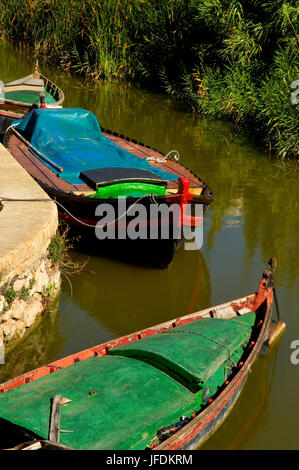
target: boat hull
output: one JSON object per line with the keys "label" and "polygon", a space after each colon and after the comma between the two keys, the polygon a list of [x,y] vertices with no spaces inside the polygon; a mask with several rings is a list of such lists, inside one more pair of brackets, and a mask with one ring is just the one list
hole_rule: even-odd
{"label": "boat hull", "polygon": [[[96,227],[98,223],[102,228],[101,219],[95,216],[96,209],[102,202],[98,199],[79,198],[68,194],[57,192],[45,186],[41,185],[50,197],[58,203],[58,217],[69,225],[73,240],[79,239],[76,243],[81,249],[85,247],[92,250],[100,255],[119,258],[130,262],[154,265],[165,269],[169,266],[177,249],[189,242],[190,234],[194,233],[195,227],[183,227],[180,221],[165,217],[158,220],[150,218],[150,210],[153,203],[146,198],[142,204],[148,217],[139,220],[139,232],[137,238],[130,238],[130,223],[134,222],[134,217],[127,216],[123,217],[124,213],[135,203],[129,203],[119,209],[117,201],[109,201],[115,213],[116,221],[113,225],[112,238],[99,239]],[[197,229],[202,223],[202,217],[197,222]],[[155,232],[156,237],[152,237],[153,227],[157,228]],[[208,205],[203,205],[203,213],[207,211]],[[192,249],[201,248],[195,244]],[[160,203],[167,204],[167,200]],[[184,234],[188,234],[187,240]],[[107,199],[104,204],[108,203]]]}
{"label": "boat hull", "polygon": [[262,348],[268,342],[270,325],[272,316],[272,298],[267,307],[261,331],[253,348],[252,352],[233,379],[215,399],[211,403],[209,407],[201,412],[193,421],[189,423],[181,430],[161,444],[157,446],[154,450],[193,450],[201,444],[220,426],[234,406],[241,392],[248,375],[251,367]]}
{"label": "boat hull", "polygon": [[16,115],[12,113],[5,112],[0,110],[0,138],[4,135],[6,131],[12,123],[18,119],[19,119],[23,116]]}
{"label": "boat hull", "polygon": [[[116,253],[138,262],[157,265],[165,268],[170,264],[177,248],[187,239],[192,239],[195,227],[200,227],[206,210],[214,198],[212,191],[202,180],[185,167],[177,162],[171,161],[157,164],[164,170],[175,172],[190,182],[190,192],[184,200],[186,190],[181,191],[177,182],[170,182],[171,192],[164,196],[133,198],[127,198],[121,205],[117,198],[101,199],[87,196],[94,194],[94,190],[85,184],[75,186],[66,182],[39,160],[29,151],[28,146],[20,138],[21,136],[15,135],[16,131],[11,128],[5,136],[5,144],[16,159],[29,173],[52,199],[56,201],[58,208],[59,218],[67,223],[75,234],[79,233],[81,240],[98,247],[98,251]],[[114,211],[115,217],[109,228],[113,227],[114,233],[113,237],[100,238],[95,230],[101,219],[95,215],[99,204],[109,204]],[[109,131],[103,131],[106,136],[125,148],[130,144],[135,154],[144,158],[148,155],[154,155],[160,158],[161,154],[140,143],[136,143]],[[136,218],[136,213],[132,210],[131,215],[126,212],[133,208],[137,209],[137,204],[147,212],[138,219],[137,235],[127,236],[128,225]],[[156,218],[152,217],[151,210],[156,204],[169,206],[176,204],[180,212],[175,214],[170,211],[163,216]],[[195,215],[188,215],[180,210],[183,205],[190,204]],[[202,208],[197,214],[196,209],[200,204]]]}
{"label": "boat hull", "polygon": [[205,441],[213,434],[224,421],[232,410],[236,402],[240,395],[244,385],[246,381],[246,377],[240,381],[240,382],[232,393],[231,396],[214,417],[210,419],[204,427],[194,436],[190,438],[190,440],[179,448],[181,450],[193,450],[200,446]]}
{"label": "boat hull", "polygon": [[[223,384],[218,387],[216,393],[211,396],[208,401],[203,401],[203,407],[189,419],[189,422],[177,430],[177,424],[169,428],[174,430],[172,434],[165,435],[164,440],[157,436],[149,441],[149,447],[154,451],[177,450],[189,450],[197,447],[214,432],[227,416],[237,400],[252,366],[268,337],[272,314],[273,297],[271,273],[265,272],[257,293],[249,296],[208,309],[193,313],[129,335],[108,342],[57,361],[23,375],[4,384],[0,385],[0,393],[4,393],[29,382],[33,382],[54,372],[72,365],[80,364],[89,358],[108,356],[120,359],[121,355],[134,360],[135,355],[142,358],[142,349],[146,343],[138,344],[139,340],[150,340],[152,335],[169,332],[165,337],[171,338],[176,332],[178,326],[180,331],[185,334],[192,331],[192,323],[205,318],[233,319],[244,324],[241,316],[247,312],[255,312],[254,326],[249,337],[246,347]],[[165,342],[165,360],[173,354],[172,348],[168,348]],[[189,341],[198,341],[194,335]],[[71,442],[67,441],[63,443],[70,446]],[[132,350],[132,355],[128,354],[128,350]],[[197,368],[194,374],[198,373]],[[159,444],[156,439],[160,440]]]}

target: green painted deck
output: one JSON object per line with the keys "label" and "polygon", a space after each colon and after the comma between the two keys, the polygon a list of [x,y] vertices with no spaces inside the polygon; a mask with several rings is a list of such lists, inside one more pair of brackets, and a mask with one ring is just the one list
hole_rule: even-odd
{"label": "green painted deck", "polygon": [[[70,433],[61,433],[59,442],[76,449],[144,449],[160,428],[177,422],[182,415],[189,416],[200,408],[203,389],[206,395],[212,393],[223,383],[227,361],[233,357],[235,361],[241,356],[243,349],[242,345],[248,341],[256,315],[252,313],[231,320],[203,319],[171,330],[167,333],[160,333],[109,351],[109,355],[102,357],[93,357],[6,392],[0,395],[0,418],[30,430],[42,438],[48,439],[51,404],[51,398],[57,394],[72,400],[70,404],[61,408],[61,429],[74,431]],[[198,388],[198,393],[194,393],[175,380],[174,369],[181,376],[191,380],[200,381],[208,377],[208,387]],[[213,339],[207,339],[207,334],[213,334]],[[145,361],[139,358],[145,356]]]}
{"label": "green painted deck", "polygon": [[234,352],[247,342],[252,332],[251,328],[255,321],[255,312],[228,320],[207,318],[195,321],[189,324],[180,326],[114,349],[109,351],[110,355],[126,356],[160,364],[166,369],[181,377],[183,381],[197,383],[202,385],[221,365],[231,357]]}
{"label": "green painted deck", "polygon": [[76,449],[144,449],[159,427],[178,420],[182,414],[191,414],[196,404],[196,396],[162,372],[146,364],[129,358],[104,356],[91,358],[10,391],[0,396],[0,417],[34,432],[43,438],[48,438],[50,414],[50,398],[59,393],[73,401],[61,410],[61,428],[74,431],[70,433],[61,433],[60,442]]}
{"label": "green painted deck", "polygon": [[[27,92],[16,91],[12,92],[6,92],[5,95],[5,99],[14,101],[27,104],[34,104],[39,105],[40,103],[40,93],[32,92]],[[52,96],[51,94],[45,91],[45,95],[46,103],[49,104],[54,104],[56,101]]]}

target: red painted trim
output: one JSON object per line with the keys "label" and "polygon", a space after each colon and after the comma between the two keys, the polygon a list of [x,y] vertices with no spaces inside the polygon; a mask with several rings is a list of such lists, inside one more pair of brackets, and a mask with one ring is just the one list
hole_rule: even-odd
{"label": "red painted trim", "polygon": [[2,116],[15,119],[17,120],[22,118],[23,114],[15,114],[8,111],[0,110],[0,116]]}

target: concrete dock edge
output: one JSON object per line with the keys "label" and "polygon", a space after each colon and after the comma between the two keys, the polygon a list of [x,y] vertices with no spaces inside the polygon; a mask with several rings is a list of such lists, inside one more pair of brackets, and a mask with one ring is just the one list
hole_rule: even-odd
{"label": "concrete dock edge", "polygon": [[[2,340],[4,344],[10,341],[16,336],[23,336],[26,331],[34,322],[37,316],[43,309],[43,297],[51,288],[51,293],[58,290],[60,285],[60,274],[48,258],[47,250],[52,238],[56,233],[58,225],[58,217],[56,205],[4,147],[0,143],[0,345]],[[44,199],[44,201],[1,201],[1,197],[16,199]]]}

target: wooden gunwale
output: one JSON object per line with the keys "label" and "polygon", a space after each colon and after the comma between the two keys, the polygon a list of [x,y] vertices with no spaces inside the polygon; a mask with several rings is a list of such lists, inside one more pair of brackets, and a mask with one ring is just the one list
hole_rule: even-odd
{"label": "wooden gunwale", "polygon": [[[11,117],[9,118],[14,118],[15,120],[23,118],[22,117],[22,115],[15,112],[5,111],[5,110],[0,113],[1,116]],[[0,104],[0,110],[1,108],[1,102]]]}
{"label": "wooden gunwale", "polygon": [[[48,168],[46,165],[39,160],[29,151],[27,146],[18,138],[13,127],[10,127],[4,137],[4,145],[9,149],[12,154],[19,162],[38,183],[73,196],[82,200],[82,195],[77,195],[73,193],[76,191],[88,191],[95,192],[88,185],[84,184],[74,185],[64,181],[62,178],[58,178],[56,173]],[[191,189],[202,188],[200,196],[194,195],[192,199],[193,203],[200,203],[208,205],[215,199],[212,191],[209,186],[190,170],[178,162],[171,161],[167,164],[163,163],[156,163],[154,166],[189,179]],[[165,156],[157,151],[143,144],[139,143],[134,144],[132,140],[134,150],[134,154],[142,158],[154,155],[144,152],[141,154],[136,146],[140,146],[144,149],[149,149],[150,152],[154,152],[156,157]],[[161,203],[168,201],[172,203],[177,201],[178,195],[176,193],[168,195],[156,197],[157,202]],[[117,142],[123,149],[128,141],[128,138],[125,138]],[[178,189],[178,182],[169,182],[169,188]],[[104,131],[104,135],[111,139],[111,132]],[[111,202],[111,199],[102,199],[101,202]],[[136,198],[128,198],[126,199],[134,201]]]}
{"label": "wooden gunwale", "polygon": [[7,111],[12,113],[12,117],[16,117],[15,113],[19,115],[18,118],[22,117],[30,111],[30,108],[29,108],[23,104],[19,103],[16,104],[12,101],[11,103],[9,100],[5,100],[4,103],[0,103],[0,113],[2,116],[2,111],[3,109],[3,113]]}
{"label": "wooden gunwale", "polygon": [[[64,94],[62,90],[53,82],[49,79],[41,74],[40,73],[40,77],[45,83],[46,92],[47,90],[56,100],[56,104],[57,106],[61,106],[64,100]],[[58,99],[56,99],[55,95],[56,95]]]}

